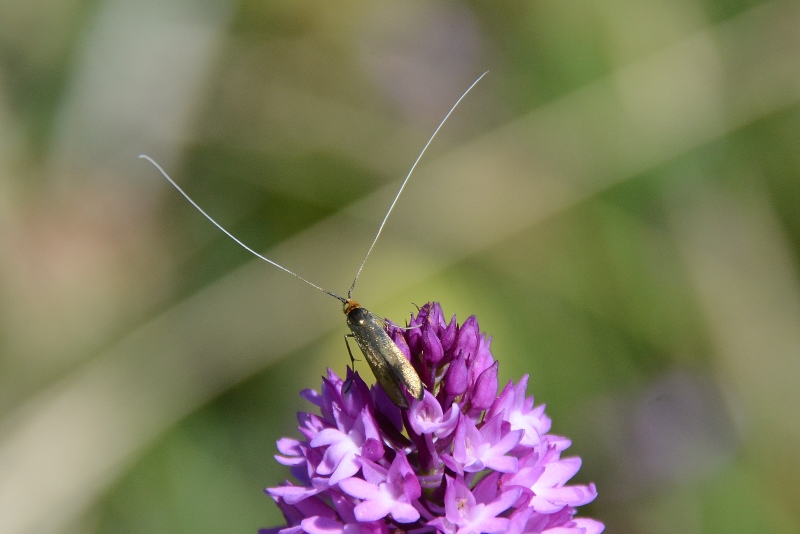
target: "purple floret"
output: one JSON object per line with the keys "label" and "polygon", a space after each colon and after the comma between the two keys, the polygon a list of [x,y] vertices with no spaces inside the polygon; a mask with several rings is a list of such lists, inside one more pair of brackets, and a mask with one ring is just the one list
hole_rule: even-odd
{"label": "purple floret", "polygon": [[261,530],[262,534],[386,534],[397,532],[459,534],[480,533],[539,534],[599,534],[605,527],[593,519],[575,517],[577,507],[593,501],[597,493],[594,485],[566,485],[582,465],[579,457],[560,457],[571,441],[548,433],[552,424],[542,405],[534,406],[533,397],[526,397],[527,375],[516,384],[510,381],[498,396],[498,364],[490,352],[490,339],[481,333],[474,315],[459,326],[454,317],[447,323],[438,303],[424,305],[405,329],[389,322],[388,333],[413,365],[426,389],[421,401],[407,395],[409,410],[400,410],[377,383],[370,389],[356,372],[349,369],[345,381],[329,370],[320,392],[306,390],[300,394],[318,408],[319,414],[298,413],[302,439],[280,438],[276,460],[289,467],[296,482],[266,489],[286,518],[286,526]]}

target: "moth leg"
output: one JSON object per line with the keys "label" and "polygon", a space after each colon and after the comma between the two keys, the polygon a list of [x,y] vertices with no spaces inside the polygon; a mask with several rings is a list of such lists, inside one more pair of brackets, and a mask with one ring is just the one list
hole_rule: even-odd
{"label": "moth leg", "polygon": [[[420,328],[424,325],[421,324],[413,326],[402,326],[395,324],[394,326],[401,330],[407,331]],[[381,324],[384,330],[388,330],[389,324],[387,320],[378,316],[375,316],[376,318]],[[418,309],[419,311],[419,306]]]}
{"label": "moth leg", "polygon": [[354,338],[354,334],[344,334],[344,338],[351,362],[352,367],[354,368],[355,362],[359,360],[355,359],[352,353],[351,349],[349,345],[348,338]]}
{"label": "moth leg", "polygon": [[[348,338],[352,338],[355,336],[352,334],[345,334],[344,337],[345,342],[349,355],[351,362],[351,366],[354,371],[355,365],[356,360],[353,355],[351,349],[349,345]],[[348,379],[344,387],[343,392],[347,394],[352,386],[352,380]]]}

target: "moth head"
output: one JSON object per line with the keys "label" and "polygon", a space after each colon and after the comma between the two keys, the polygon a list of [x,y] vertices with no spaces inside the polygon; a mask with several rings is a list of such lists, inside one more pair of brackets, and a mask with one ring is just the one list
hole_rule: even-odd
{"label": "moth head", "polygon": [[352,299],[346,299],[343,304],[343,310],[344,314],[348,315],[352,311],[356,309],[361,307],[359,303]]}

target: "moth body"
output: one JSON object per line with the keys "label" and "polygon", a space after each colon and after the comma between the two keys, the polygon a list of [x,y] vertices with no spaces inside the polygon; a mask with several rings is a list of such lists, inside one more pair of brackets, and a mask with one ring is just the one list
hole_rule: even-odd
{"label": "moth body", "polygon": [[405,387],[414,398],[421,400],[424,394],[424,390],[420,379],[414,368],[400,349],[389,336],[384,328],[384,323],[382,319],[361,306],[355,300],[349,299],[344,305],[347,324],[351,331],[352,335],[364,356],[375,377],[394,404],[403,409],[409,408],[409,404],[401,386]]}

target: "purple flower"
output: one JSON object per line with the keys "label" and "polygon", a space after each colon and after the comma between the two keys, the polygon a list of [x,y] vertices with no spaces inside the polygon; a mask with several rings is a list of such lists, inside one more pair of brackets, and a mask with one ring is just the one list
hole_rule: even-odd
{"label": "purple flower", "polygon": [[410,408],[408,412],[408,416],[409,422],[414,432],[421,435],[426,434],[433,434],[437,437],[445,437],[450,434],[454,430],[459,419],[459,409],[458,404],[453,403],[447,413],[445,414],[442,407],[436,399],[430,392],[426,390],[422,401],[414,403]]}
{"label": "purple flower", "polygon": [[468,472],[472,473],[481,471],[488,468],[500,472],[516,472],[518,468],[517,458],[504,455],[520,442],[523,430],[501,432],[502,421],[500,417],[495,417],[490,421],[483,424],[480,431],[469,417],[461,415],[453,442],[453,455],[443,455],[444,463],[457,473]]}
{"label": "purple flower", "polygon": [[527,454],[521,461],[517,472],[503,476],[500,483],[504,487],[525,487],[531,495],[528,506],[540,513],[555,513],[566,507],[577,507],[593,501],[596,496],[596,490],[593,484],[586,486],[565,486],[565,484],[579,469],[581,462],[579,458],[559,459],[560,452],[556,445],[549,445],[547,449],[543,454],[533,451]]}
{"label": "purple flower", "polygon": [[521,441],[522,445],[532,447],[538,445],[541,441],[541,436],[548,432],[551,426],[551,419],[544,414],[544,404],[534,408],[534,397],[525,397],[529,375],[525,375],[515,387],[511,381],[496,400],[488,412],[487,417],[492,418],[501,413],[504,420],[509,422],[512,429],[524,430],[524,435]]}
{"label": "purple flower", "polygon": [[427,523],[445,534],[466,534],[478,532],[490,534],[506,532],[511,524],[509,519],[497,516],[509,509],[519,497],[521,493],[519,489],[513,489],[505,492],[488,502],[480,502],[466,484],[460,480],[445,476],[447,486],[444,500],[445,508],[445,517],[438,517]]}
{"label": "purple flower", "polygon": [[384,453],[380,433],[369,409],[365,406],[355,419],[351,418],[334,406],[333,410],[337,424],[337,428],[324,428],[312,438],[309,444],[311,448],[324,448],[323,458],[316,469],[317,475],[329,475],[328,484],[333,485],[356,474],[360,467],[359,458],[363,457],[377,459],[383,458]]}
{"label": "purple flower", "polygon": [[532,397],[526,397],[528,376],[508,384],[498,396],[498,364],[490,352],[490,339],[481,333],[474,316],[459,325],[454,317],[447,323],[438,303],[423,306],[405,329],[389,323],[388,333],[410,361],[426,388],[422,401],[407,395],[409,410],[398,409],[378,384],[369,389],[360,376],[349,368],[345,381],[329,370],[320,392],[306,390],[301,395],[318,408],[319,414],[299,413],[298,418],[303,439],[279,439],[277,461],[289,467],[296,482],[266,489],[286,518],[286,526],[262,530],[262,534],[386,534],[397,531],[421,533],[600,534],[604,524],[587,518],[575,518],[576,508],[596,498],[595,485],[566,485],[582,465],[579,458],[561,458],[561,453],[571,445],[569,439],[549,434],[551,423],[542,406],[534,406]]}
{"label": "purple flower", "polygon": [[405,456],[398,454],[388,470],[366,459],[362,459],[364,480],[354,476],[338,483],[343,491],[351,496],[363,500],[353,509],[357,520],[366,522],[381,519],[391,514],[394,520],[400,523],[410,523],[416,521],[420,518],[420,512],[412,505],[421,495],[421,487],[414,473]]}

